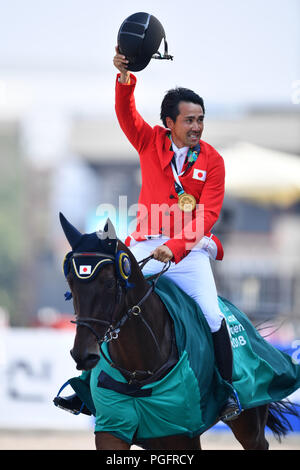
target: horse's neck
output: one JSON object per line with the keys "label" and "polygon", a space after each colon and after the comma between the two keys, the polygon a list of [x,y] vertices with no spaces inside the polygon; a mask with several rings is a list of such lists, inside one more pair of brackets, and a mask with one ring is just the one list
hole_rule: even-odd
{"label": "horse's neck", "polygon": [[[122,326],[118,339],[110,344],[110,352],[112,360],[122,367],[128,370],[151,370],[156,369],[166,362],[169,357],[172,347],[172,321],[164,305],[159,296],[152,291],[148,297],[142,302],[140,315],[132,315],[130,319]],[[130,308],[138,304],[151,287],[151,284],[145,279],[137,261],[129,249],[123,243],[119,241],[118,248],[126,252],[131,260],[131,275],[129,281],[133,286],[127,291],[123,308],[123,315]]]}
{"label": "horse's neck", "polygon": [[[112,359],[120,366],[128,370],[155,370],[165,363],[169,357],[171,351],[172,329],[172,323],[166,308],[157,294],[152,291],[140,307],[142,312],[138,315],[132,315],[130,319],[124,324],[120,332],[118,340],[110,344],[110,352]],[[138,274],[131,279],[135,286],[127,291],[123,314],[130,308],[138,304],[143,297],[151,287],[151,284],[147,282],[143,276]]]}

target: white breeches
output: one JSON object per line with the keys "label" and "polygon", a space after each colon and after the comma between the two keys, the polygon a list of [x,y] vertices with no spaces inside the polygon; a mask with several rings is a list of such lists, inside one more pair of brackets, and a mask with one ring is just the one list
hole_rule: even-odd
{"label": "white breeches", "polygon": [[[219,330],[223,316],[218,305],[217,292],[208,254],[204,249],[195,247],[190,253],[177,264],[171,263],[170,269],[163,275],[170,279],[198,303],[207,321],[212,332]],[[161,238],[132,243],[130,249],[134,256],[139,261],[147,257],[157,247],[164,243],[166,239]],[[162,270],[164,263],[153,259],[146,264],[143,269],[143,274],[146,275],[156,274]]]}

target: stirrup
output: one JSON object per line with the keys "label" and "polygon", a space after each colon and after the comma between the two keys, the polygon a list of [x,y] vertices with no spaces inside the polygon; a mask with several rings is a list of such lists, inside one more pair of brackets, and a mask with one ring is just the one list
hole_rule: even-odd
{"label": "stirrup", "polygon": [[58,394],[57,395],[53,400],[54,405],[59,408],[70,413],[74,415],[79,415],[82,411],[85,405],[83,401],[82,404],[79,410],[73,410],[69,408],[64,407],[60,404],[58,399],[63,397],[60,397],[60,393],[71,383],[68,381],[64,383],[59,390]]}
{"label": "stirrup", "polygon": [[[241,413],[243,411],[241,405],[236,391],[234,389],[232,398],[230,396],[229,401],[231,398],[232,402],[233,400],[236,406],[237,405],[232,411],[227,413],[227,414],[221,416],[220,418],[223,422],[227,423],[227,422],[235,420]],[[226,404],[225,407],[226,409]]]}

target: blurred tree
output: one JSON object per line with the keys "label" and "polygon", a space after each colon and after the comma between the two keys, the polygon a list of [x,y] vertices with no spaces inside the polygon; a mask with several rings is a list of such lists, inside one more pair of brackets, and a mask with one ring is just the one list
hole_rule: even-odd
{"label": "blurred tree", "polygon": [[0,305],[9,311],[10,321],[13,325],[17,320],[17,303],[19,279],[18,278],[18,270],[22,257],[22,243],[23,243],[21,218],[22,208],[23,186],[23,180],[22,162],[20,148],[20,132],[19,125],[15,122],[0,122],[0,156],[1,160],[0,183],[0,264]]}

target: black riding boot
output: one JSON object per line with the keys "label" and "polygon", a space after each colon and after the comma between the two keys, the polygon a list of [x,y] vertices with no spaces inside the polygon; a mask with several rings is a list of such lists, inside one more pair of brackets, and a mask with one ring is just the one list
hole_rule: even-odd
{"label": "black riding boot", "polygon": [[[221,376],[224,380],[231,384],[232,384],[232,380],[233,358],[231,342],[225,319],[223,319],[221,325],[220,329],[216,332],[212,333],[216,363]],[[230,421],[238,417],[241,411],[241,409],[236,396],[231,396],[228,400],[224,407],[221,411],[220,419],[224,421]]]}
{"label": "black riding boot", "polygon": [[73,414],[77,414],[82,413],[87,415],[91,415],[92,414],[89,410],[83,403],[79,397],[75,394],[65,397],[61,397],[59,396],[55,397],[53,401],[55,405],[56,406],[60,408]]}

